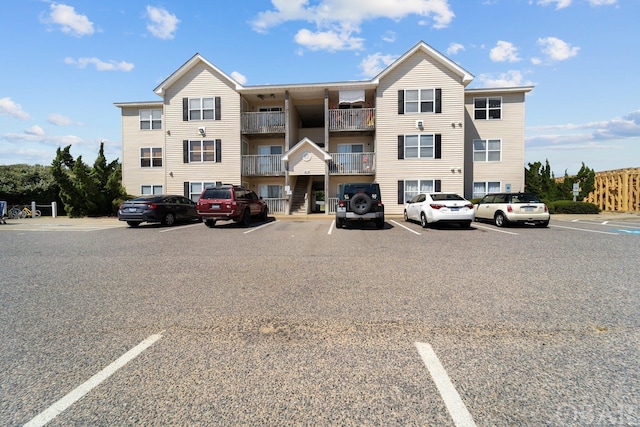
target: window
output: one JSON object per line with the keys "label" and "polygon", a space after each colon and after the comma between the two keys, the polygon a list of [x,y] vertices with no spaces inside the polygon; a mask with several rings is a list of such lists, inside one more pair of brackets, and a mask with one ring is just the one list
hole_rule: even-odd
{"label": "window", "polygon": [[364,144],[339,144],[338,147],[338,153],[363,153],[364,151]]}
{"label": "window", "polygon": [[162,194],[163,192],[163,186],[161,185],[142,185],[141,188],[141,195],[155,195]]}
{"label": "window", "polygon": [[473,140],[473,154],[474,162],[497,162],[501,161],[501,140],[497,139],[491,140]]}
{"label": "window", "polygon": [[188,185],[188,192],[189,192],[188,196],[192,201],[197,202],[203,190],[208,187],[212,187],[217,184],[214,182],[189,182]]}
{"label": "window", "polygon": [[398,114],[429,113],[442,113],[441,102],[442,89],[411,89],[409,90],[398,90]]}
{"label": "window", "polygon": [[494,120],[501,119],[502,116],[501,111],[502,98],[498,97],[490,98],[474,98],[474,118],[480,120]]}
{"label": "window", "polygon": [[189,142],[189,163],[198,162],[215,162],[215,140],[194,140]]}
{"label": "window", "polygon": [[140,130],[156,130],[162,128],[162,109],[142,109],[139,111],[140,123]]}
{"label": "window", "polygon": [[434,158],[434,135],[425,134],[427,135],[405,135],[405,149],[404,158]]}
{"label": "window", "polygon": [[267,199],[272,198],[283,198],[283,189],[282,185],[259,185],[259,193],[260,197]]}
{"label": "window", "polygon": [[424,192],[424,193],[436,191],[435,188],[435,180],[404,180],[404,200],[411,200],[418,195],[418,193]]}
{"label": "window", "polygon": [[491,193],[499,192],[501,187],[500,182],[473,182],[473,191],[472,198],[480,198],[485,196],[486,194]]}
{"label": "window", "polygon": [[198,120],[214,120],[214,97],[209,97],[207,98],[189,98],[189,121]]}
{"label": "window", "polygon": [[140,148],[140,167],[162,167],[163,163],[162,154],[162,148]]}

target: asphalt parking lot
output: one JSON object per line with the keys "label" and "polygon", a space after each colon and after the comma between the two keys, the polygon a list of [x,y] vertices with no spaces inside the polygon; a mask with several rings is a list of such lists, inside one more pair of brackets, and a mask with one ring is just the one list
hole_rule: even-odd
{"label": "asphalt parking lot", "polygon": [[369,224],[337,230],[331,218],[275,218],[243,228],[227,222],[210,229],[199,223],[170,227],[147,225],[132,229],[114,219],[41,218],[10,221],[0,227],[2,247],[0,301],[0,425],[306,425],[383,426],[640,425],[640,256],[640,215],[552,216],[550,228],[518,227],[502,228],[475,222],[470,230],[455,227],[427,228],[389,216],[382,231]]}

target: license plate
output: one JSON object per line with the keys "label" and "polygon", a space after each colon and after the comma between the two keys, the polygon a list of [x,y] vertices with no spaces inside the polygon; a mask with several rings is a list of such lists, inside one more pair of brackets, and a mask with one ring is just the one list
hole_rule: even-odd
{"label": "license plate", "polygon": [[450,210],[455,212],[460,210],[459,209],[458,207],[457,207],[451,207]]}
{"label": "license plate", "polygon": [[531,206],[526,206],[522,208],[523,210],[527,212],[534,211],[535,209],[535,207]]}
{"label": "license plate", "polygon": [[135,208],[128,208],[128,212],[133,213],[134,213],[138,210]]}
{"label": "license plate", "polygon": [[212,204],[211,207],[213,209],[220,209],[220,205],[218,204]]}

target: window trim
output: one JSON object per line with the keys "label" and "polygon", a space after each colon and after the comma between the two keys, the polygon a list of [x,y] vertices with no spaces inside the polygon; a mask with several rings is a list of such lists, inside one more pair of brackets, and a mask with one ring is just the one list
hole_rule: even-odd
{"label": "window trim", "polygon": [[[184,197],[193,201],[196,202],[198,201],[200,195],[205,188],[209,186],[214,186],[219,183],[215,181],[206,181],[190,181],[185,183],[185,193]],[[199,192],[195,193],[192,191],[194,183],[200,185],[201,189]]]}
{"label": "window trim", "polygon": [[[501,138],[482,139],[478,138],[479,139],[473,139],[472,143],[473,145],[473,153],[472,154],[473,162],[482,163],[491,163],[502,162],[503,142]],[[500,150],[490,150],[489,147],[489,142],[496,142],[497,140],[500,144]],[[485,142],[486,148],[482,151],[476,149],[475,145],[476,141],[481,141]],[[495,153],[497,151],[499,154],[499,160],[489,160],[489,153],[493,152]],[[484,160],[476,160],[476,153],[484,153]]]}
{"label": "window trim", "polygon": [[[144,131],[149,130],[162,130],[163,114],[163,110],[160,108],[151,108],[147,109],[139,109],[139,115],[138,113],[139,121],[139,129]],[[160,111],[160,120],[153,120],[153,111]],[[143,111],[149,111],[149,116],[143,119],[142,115]],[[149,122],[149,128],[143,128],[142,125],[143,122]],[[154,122],[160,122],[160,127],[156,128],[152,127]]]}
{"label": "window trim", "polygon": [[[472,188],[472,198],[481,198],[495,191],[489,191],[489,184],[498,184],[498,188],[499,188],[498,192],[502,191],[502,182],[500,181],[473,181]],[[484,192],[485,193],[480,196],[475,195],[480,193],[475,193],[475,188],[476,184],[483,184],[484,186]]]}
{"label": "window trim", "polygon": [[[142,184],[140,187],[140,195],[156,195],[163,194],[164,190],[164,186],[161,184]],[[151,193],[144,193],[143,188],[145,187],[150,187],[151,191]],[[155,188],[159,188],[160,192],[155,194],[154,190]]]}
{"label": "window trim", "polygon": [[[422,133],[418,134],[404,134],[404,159],[436,159],[436,138],[435,134]],[[407,156],[407,137],[418,137],[417,152],[417,156]],[[422,138],[431,136],[431,144],[430,146],[432,154],[431,156],[421,156],[422,146]],[[429,149],[429,145],[423,148]]]}
{"label": "window trim", "polygon": [[[188,140],[189,163],[216,163],[216,144],[215,139],[195,139],[193,140]],[[197,152],[199,154],[200,160],[194,160],[194,155],[196,152],[193,147],[194,143],[198,143],[200,148]],[[213,146],[212,150],[205,150],[205,143],[211,143]],[[205,160],[205,154],[210,152],[210,157],[212,157],[212,160]]]}
{"label": "window trim", "polygon": [[[421,184],[426,181],[431,181],[433,189],[432,192],[438,192],[442,191],[442,179],[432,178],[427,179],[425,178],[409,178],[411,179],[398,180],[398,205],[404,205],[407,200],[411,200],[416,195],[422,192],[428,192],[421,190]],[[409,182],[417,181],[418,185],[418,190],[415,195],[410,198],[407,198],[406,183]]]}
{"label": "window trim", "polygon": [[[473,99],[474,115],[473,113],[474,120],[502,120],[503,116],[503,96],[488,96],[486,97],[474,97]],[[490,100],[500,100],[500,108],[490,108]],[[476,108],[476,100],[482,100],[483,98],[485,101],[485,107],[481,108]],[[491,111],[495,111],[499,111],[500,118],[491,117]],[[477,112],[483,111],[485,116],[484,118],[477,118]]]}

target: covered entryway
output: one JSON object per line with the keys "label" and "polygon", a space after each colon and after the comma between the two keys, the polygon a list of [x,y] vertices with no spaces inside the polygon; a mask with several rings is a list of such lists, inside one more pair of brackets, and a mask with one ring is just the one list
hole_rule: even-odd
{"label": "covered entryway", "polygon": [[316,202],[315,191],[324,191],[324,184],[327,171],[327,165],[331,158],[329,154],[308,138],[305,138],[283,155],[282,159],[285,163],[289,180],[290,196],[289,213],[293,215],[296,214],[308,214],[316,212]]}

